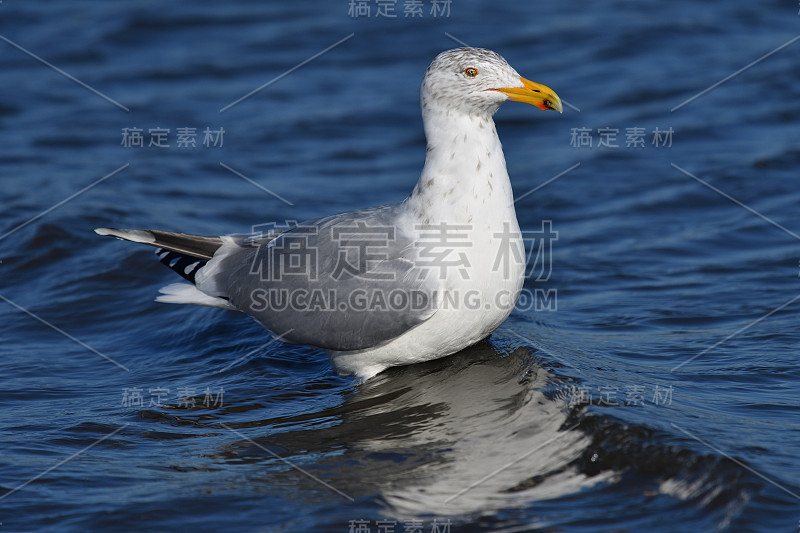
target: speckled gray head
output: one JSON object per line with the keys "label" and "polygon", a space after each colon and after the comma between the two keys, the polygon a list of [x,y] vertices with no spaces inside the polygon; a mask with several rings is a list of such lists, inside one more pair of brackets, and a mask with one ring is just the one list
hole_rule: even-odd
{"label": "speckled gray head", "polygon": [[423,111],[465,112],[472,115],[483,113],[493,115],[504,101],[511,100],[526,102],[541,108],[562,111],[560,98],[549,88],[522,78],[508,63],[503,57],[491,50],[478,48],[459,48],[443,52],[436,57],[425,72],[421,87],[421,100]]}

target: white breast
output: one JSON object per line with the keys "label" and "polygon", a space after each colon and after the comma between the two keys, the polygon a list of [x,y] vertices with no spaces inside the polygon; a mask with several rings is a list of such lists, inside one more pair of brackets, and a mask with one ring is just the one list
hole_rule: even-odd
{"label": "white breast", "polygon": [[[429,143],[425,166],[417,186],[406,201],[405,230],[414,232],[423,254],[431,235],[443,226],[456,237],[445,242],[438,250],[426,249],[434,255],[451,245],[447,256],[447,267],[429,266],[429,275],[441,276],[439,287],[439,309],[431,318],[382,346],[354,352],[331,352],[332,364],[340,374],[355,374],[364,380],[388,367],[426,361],[454,353],[486,337],[506,319],[513,309],[523,283],[525,253],[513,203],[513,196],[501,146],[490,118],[464,117],[461,127],[453,128],[453,118],[448,119],[448,142],[432,142],[430,128],[426,127]],[[424,257],[417,257],[418,264],[427,264]]]}

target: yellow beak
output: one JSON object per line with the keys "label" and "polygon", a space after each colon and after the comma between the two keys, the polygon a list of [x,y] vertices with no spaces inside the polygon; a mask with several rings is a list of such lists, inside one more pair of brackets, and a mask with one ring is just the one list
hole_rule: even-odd
{"label": "yellow beak", "polygon": [[544,110],[552,109],[562,113],[563,110],[561,100],[552,89],[544,85],[533,82],[521,77],[519,78],[525,87],[502,88],[492,89],[506,94],[510,100],[522,102],[530,104]]}

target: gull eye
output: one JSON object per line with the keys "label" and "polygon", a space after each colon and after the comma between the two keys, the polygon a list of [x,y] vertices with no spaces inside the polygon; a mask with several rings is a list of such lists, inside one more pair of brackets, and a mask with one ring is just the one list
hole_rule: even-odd
{"label": "gull eye", "polygon": [[473,67],[469,67],[464,70],[464,74],[469,77],[472,78],[476,77],[478,74],[478,70]]}

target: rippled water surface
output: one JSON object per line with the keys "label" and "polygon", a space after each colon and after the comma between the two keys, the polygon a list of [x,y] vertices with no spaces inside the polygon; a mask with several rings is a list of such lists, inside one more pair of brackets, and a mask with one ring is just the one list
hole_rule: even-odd
{"label": "rippled water surface", "polygon": [[[800,292],[800,82],[798,5],[782,1],[704,4],[696,2],[498,3],[453,0],[446,15],[424,0],[422,17],[404,16],[412,1],[395,3],[396,18],[377,17],[378,3],[366,2],[370,15],[350,16],[348,2],[3,2],[0,6],[0,173],[3,207],[0,217],[0,427],[0,528],[5,531],[387,531],[574,531],[796,531],[800,513],[798,315]],[[246,233],[254,224],[304,219],[403,199],[417,180],[425,150],[418,105],[419,81],[429,61],[456,40],[497,50],[523,75],[552,87],[569,103],[563,116],[509,103],[496,116],[524,230],[536,231],[548,220],[557,233],[548,280],[529,280],[526,288],[556,294],[552,309],[521,308],[487,341],[445,359],[388,371],[361,385],[335,375],[322,351],[275,342],[258,324],[234,312],[153,303],[158,288],[177,279],[147,249],[94,235],[97,226],[148,227],[202,234]],[[123,128],[142,128],[144,147],[124,147]],[[155,128],[169,129],[166,148],[148,146]],[[196,146],[179,145],[180,128],[196,128]]]}

